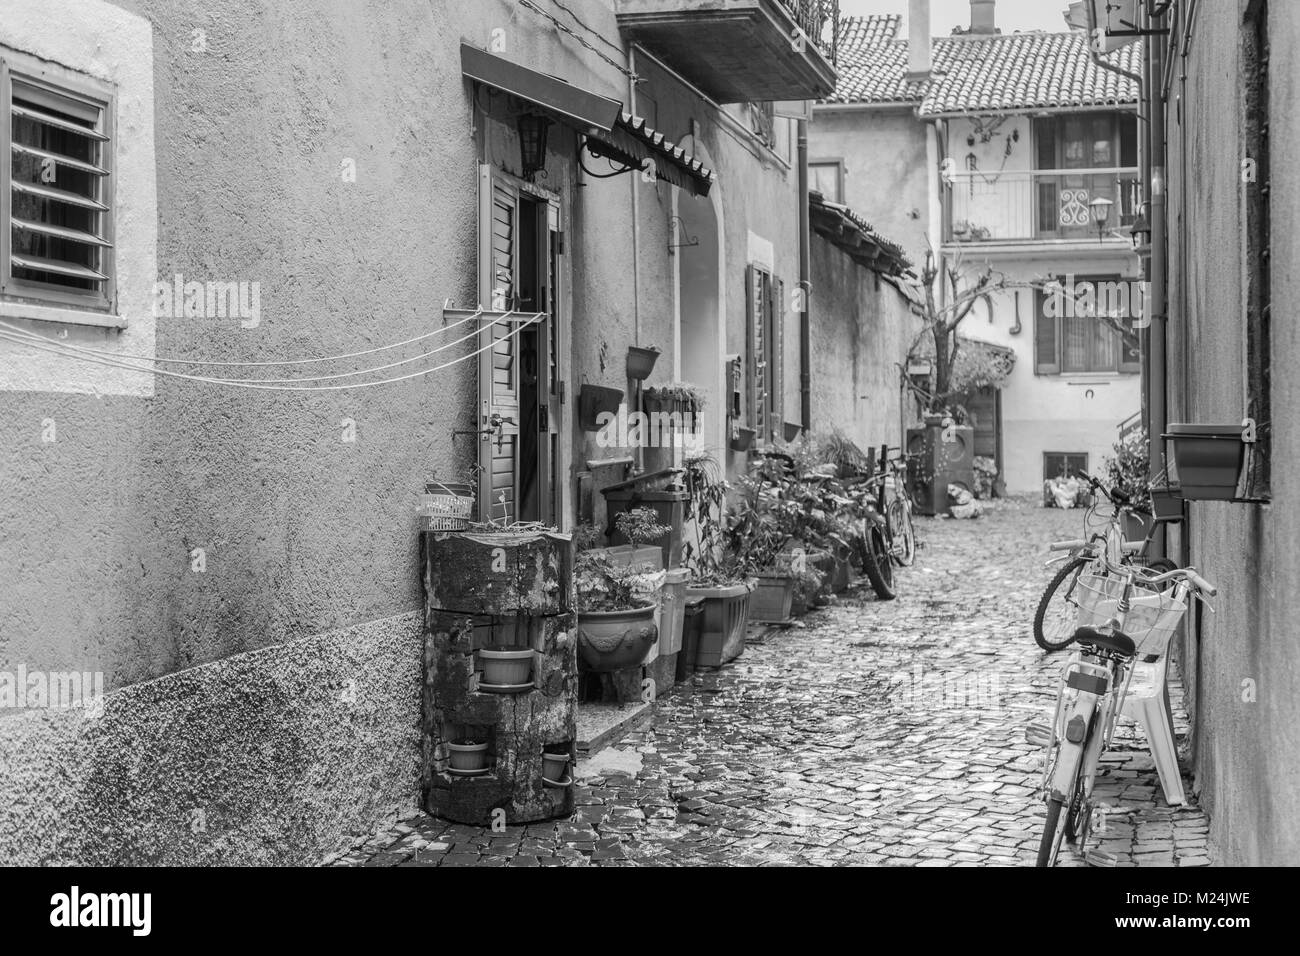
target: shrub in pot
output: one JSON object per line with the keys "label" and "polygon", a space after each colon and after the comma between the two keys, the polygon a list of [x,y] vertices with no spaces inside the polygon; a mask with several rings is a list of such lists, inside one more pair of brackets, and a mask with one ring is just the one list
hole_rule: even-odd
{"label": "shrub in pot", "polygon": [[[590,534],[575,534],[575,542],[580,547],[575,562],[575,575],[578,615],[578,649],[580,658],[588,670],[605,673],[639,665],[657,639],[658,633],[654,623],[657,601],[643,593],[646,576],[655,570],[647,566],[617,564],[609,556],[589,547],[581,547],[590,541]],[[637,531],[647,530],[643,524]]]}

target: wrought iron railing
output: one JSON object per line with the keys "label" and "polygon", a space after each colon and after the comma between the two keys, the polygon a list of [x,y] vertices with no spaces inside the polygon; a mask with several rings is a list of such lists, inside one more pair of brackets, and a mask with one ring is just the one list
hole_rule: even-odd
{"label": "wrought iron railing", "polygon": [[837,55],[839,24],[839,0],[779,0],[794,19],[800,31],[837,65]]}
{"label": "wrought iron railing", "polygon": [[[957,241],[1014,241],[1018,240],[1098,238],[1133,225],[1144,199],[1138,168],[1109,168],[1099,169],[948,173],[944,178],[950,211],[949,239]],[[1099,225],[1094,200],[1110,200],[1104,225]]]}

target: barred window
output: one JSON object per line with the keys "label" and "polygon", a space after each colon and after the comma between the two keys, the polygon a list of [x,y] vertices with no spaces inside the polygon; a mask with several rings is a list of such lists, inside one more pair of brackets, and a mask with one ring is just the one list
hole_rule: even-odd
{"label": "barred window", "polygon": [[0,58],[0,147],[0,294],[6,299],[107,311],[114,305],[111,179],[111,94],[89,81],[83,84],[69,77],[69,71],[54,72]]}

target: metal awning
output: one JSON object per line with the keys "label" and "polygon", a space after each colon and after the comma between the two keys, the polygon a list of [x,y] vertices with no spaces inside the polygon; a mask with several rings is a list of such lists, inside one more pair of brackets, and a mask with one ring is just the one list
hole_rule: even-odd
{"label": "metal awning", "polygon": [[657,178],[702,197],[707,195],[715,179],[714,173],[701,162],[649,126],[645,120],[627,113],[621,113],[615,128],[610,133],[590,134],[586,148],[592,154],[626,166],[641,169],[645,168],[645,160],[652,159]]}
{"label": "metal awning", "polygon": [[528,68],[465,43],[461,45],[462,72],[465,77],[539,106],[560,121],[586,135],[588,151],[626,167],[643,169],[647,158],[654,160],[657,178],[701,196],[707,195],[714,178],[713,173],[640,119],[624,112],[619,101],[572,85],[561,79]]}
{"label": "metal awning", "polygon": [[462,70],[464,77],[485,84],[542,107],[582,132],[610,132],[623,112],[619,101],[572,85],[563,80],[525,67],[462,42],[461,50]]}

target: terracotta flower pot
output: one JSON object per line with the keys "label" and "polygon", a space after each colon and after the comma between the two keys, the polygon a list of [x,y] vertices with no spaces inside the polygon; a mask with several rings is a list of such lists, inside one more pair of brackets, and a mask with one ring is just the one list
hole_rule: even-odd
{"label": "terracotta flower pot", "polygon": [[589,671],[601,673],[612,672],[641,664],[650,648],[658,640],[658,632],[653,621],[658,605],[651,603],[636,608],[603,612],[580,612],[578,619],[578,649],[581,660]]}
{"label": "terracotta flower pot", "polygon": [[626,365],[628,377],[638,381],[643,381],[651,374],[660,354],[659,350],[655,348],[647,348],[632,346],[628,349]]}
{"label": "terracotta flower pot", "polygon": [[483,667],[483,682],[495,686],[514,686],[530,683],[534,653],[531,649],[519,650],[485,650],[478,650],[479,659]]}
{"label": "terracotta flower pot", "polygon": [[467,742],[453,743],[447,743],[450,769],[462,771],[475,771],[483,769],[487,766],[488,756],[488,744]]}
{"label": "terracotta flower pot", "polygon": [[558,783],[564,781],[568,764],[570,759],[568,754],[542,753],[542,774],[544,779]]}

